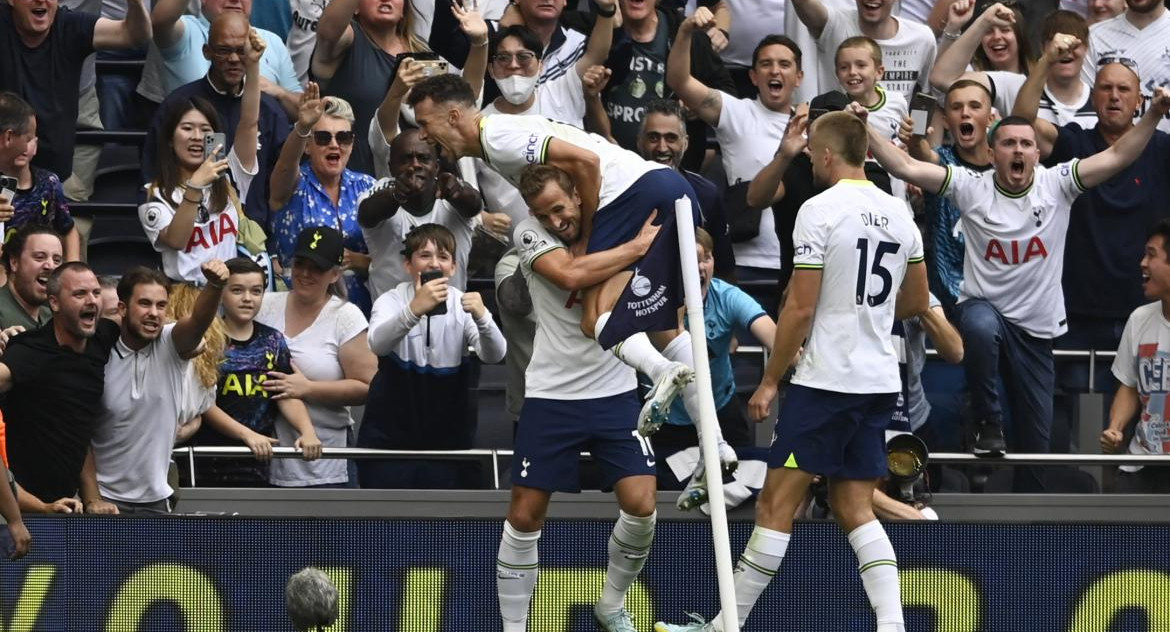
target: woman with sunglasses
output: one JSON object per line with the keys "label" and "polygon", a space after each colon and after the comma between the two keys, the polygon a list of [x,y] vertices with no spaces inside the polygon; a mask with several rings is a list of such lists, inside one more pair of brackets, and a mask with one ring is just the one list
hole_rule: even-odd
{"label": "woman with sunglasses", "polygon": [[[357,217],[358,200],[375,182],[371,176],[347,169],[355,144],[353,109],[347,102],[335,97],[320,97],[318,86],[311,81],[302,95],[297,120],[286,140],[270,178],[269,203],[273,213],[272,228],[276,254],[287,282],[291,271],[291,261],[297,237],[306,226],[331,226],[342,235],[345,248],[344,270],[353,273],[344,275],[348,299],[368,314],[372,301],[365,285],[370,259]],[[302,156],[309,158],[302,163]]]}

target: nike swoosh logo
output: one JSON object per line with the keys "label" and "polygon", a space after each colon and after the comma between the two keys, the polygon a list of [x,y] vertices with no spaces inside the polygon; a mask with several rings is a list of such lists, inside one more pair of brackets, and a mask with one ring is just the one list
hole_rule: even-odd
{"label": "nike swoosh logo", "polygon": [[649,467],[655,467],[656,465],[656,461],[651,459],[647,459],[645,464]]}

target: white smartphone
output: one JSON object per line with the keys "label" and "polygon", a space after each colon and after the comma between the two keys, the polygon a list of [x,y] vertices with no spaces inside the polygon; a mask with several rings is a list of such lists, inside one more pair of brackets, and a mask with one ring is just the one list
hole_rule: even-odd
{"label": "white smartphone", "polygon": [[910,114],[913,124],[913,134],[922,136],[926,135],[930,119],[937,105],[937,99],[931,95],[922,93],[916,93],[912,99],[910,105]]}

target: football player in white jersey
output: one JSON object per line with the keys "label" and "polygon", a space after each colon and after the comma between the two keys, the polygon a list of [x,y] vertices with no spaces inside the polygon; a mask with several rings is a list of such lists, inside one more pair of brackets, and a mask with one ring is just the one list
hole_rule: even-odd
{"label": "football player in white jersey", "polygon": [[602,489],[614,489],[621,510],[608,546],[609,558],[605,587],[593,613],[607,632],[633,632],[634,626],[624,606],[625,593],[636,578],[648,554],[655,528],[655,458],[650,442],[636,431],[639,408],[634,370],[584,335],[580,327],[583,302],[579,292],[565,287],[586,287],[601,282],[643,256],[660,230],[648,219],[634,238],[612,249],[575,257],[568,251],[584,237],[580,227],[580,199],[568,174],[548,164],[525,168],[519,188],[533,215],[517,224],[514,236],[537,323],[532,355],[525,377],[525,399],[518,422],[512,470],[512,498],[497,557],[497,586],[504,632],[523,632],[538,573],[537,545],[552,492],[580,491],[579,453],[588,450],[603,471]]}
{"label": "football player in white jersey", "polygon": [[[649,160],[578,128],[541,117],[499,114],[483,115],[475,106],[474,96],[466,81],[452,74],[427,78],[412,89],[409,99],[423,139],[435,143],[450,160],[468,156],[477,157],[518,187],[525,166],[548,163],[568,173],[581,200],[579,218],[573,220],[580,235],[572,254],[609,250],[635,237],[644,221],[657,211],[658,224],[673,219],[675,200],[687,196],[697,217],[699,206],[691,186],[677,171]],[[639,429],[645,436],[655,431],[667,417],[670,403],[681,390],[688,412],[698,419],[698,394],[694,384],[689,334],[678,327],[681,290],[676,271],[695,262],[680,262],[676,245],[665,234],[633,270],[623,270],[584,291],[581,328],[628,364],[649,376],[655,383],[639,418]],[[580,265],[576,256],[566,258],[565,265],[573,269]]]}
{"label": "football player in white jersey", "polygon": [[[871,134],[871,152],[891,175],[953,200],[962,211],[961,226],[966,238],[963,281],[959,301],[959,325],[967,352],[964,364],[972,395],[972,405],[979,420],[974,448],[977,455],[1000,456],[1007,448],[1002,429],[1002,409],[996,385],[1001,368],[1010,372],[1003,380],[1013,403],[1014,451],[1048,452],[1052,418],[1054,371],[1051,340],[1067,330],[1061,281],[1066,234],[1072,202],[1082,191],[1106,181],[1137,159],[1170,106],[1170,90],[1158,88],[1148,110],[1137,125],[1105,151],[1049,169],[1037,166],[1040,154],[1036,133],[1030,121],[1015,116],[1001,120],[989,134],[994,168],[991,178],[957,166],[941,166],[915,160]],[[1040,470],[1017,467],[1014,488],[1018,491],[1044,491]],[[853,104],[854,113],[864,113],[861,107]]]}
{"label": "football player in white jersey", "polygon": [[[845,111],[820,115],[810,128],[808,150],[817,182],[830,188],[804,202],[796,219],[794,271],[779,321],[773,351],[760,385],[749,404],[750,415],[759,420],[768,415],[780,381],[806,337],[807,341],[787,392],[768,458],[769,470],[757,504],[756,525],[735,570],[735,590],[740,627],[782,562],[791,537],[794,513],[816,475],[828,477],[831,507],[859,560],[864,589],[875,612],[878,632],[905,632],[894,549],[872,509],[873,490],[887,470],[884,435],[895,410],[901,386],[897,352],[890,334],[895,320],[923,313],[929,306],[922,240],[904,202],[881,191],[866,178],[867,132],[864,121]],[[655,632],[704,632],[721,629],[720,618],[681,626],[656,623]]]}

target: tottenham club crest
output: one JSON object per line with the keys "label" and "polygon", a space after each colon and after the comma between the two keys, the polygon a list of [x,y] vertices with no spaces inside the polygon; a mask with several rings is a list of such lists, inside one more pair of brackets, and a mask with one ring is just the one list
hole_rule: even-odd
{"label": "tottenham club crest", "polygon": [[653,286],[650,280],[646,277],[641,275],[637,269],[635,269],[633,277],[630,282],[630,286],[633,293],[639,298],[643,298],[650,294]]}

